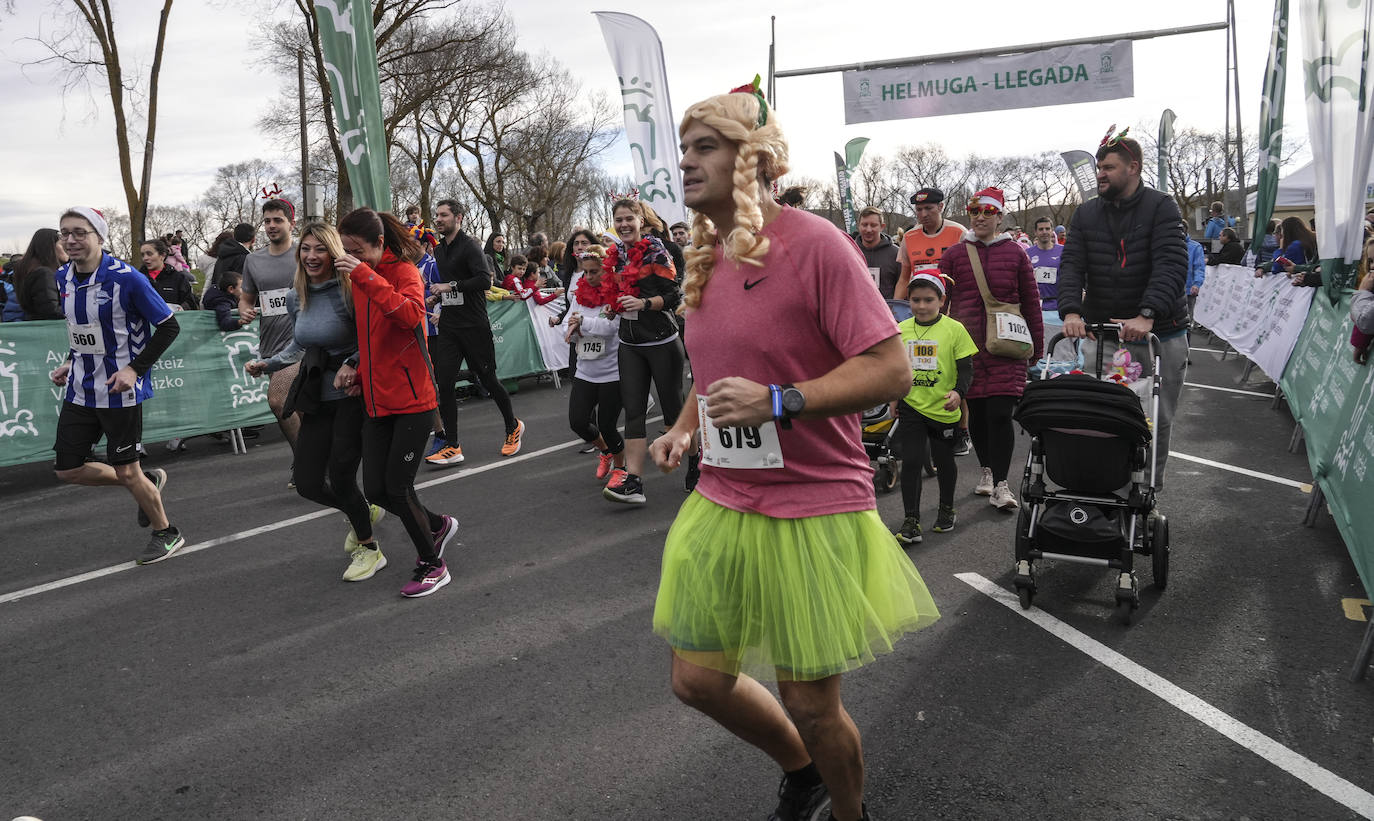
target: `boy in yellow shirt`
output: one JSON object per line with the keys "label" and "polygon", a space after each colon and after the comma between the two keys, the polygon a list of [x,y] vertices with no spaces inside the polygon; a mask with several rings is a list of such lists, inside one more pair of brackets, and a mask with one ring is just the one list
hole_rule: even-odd
{"label": "boy in yellow shirt", "polygon": [[895,535],[906,546],[922,542],[919,507],[922,489],[922,471],[929,454],[938,472],[940,497],[934,532],[951,532],[957,520],[953,504],[957,473],[954,452],[959,436],[960,404],[973,379],[972,357],[978,350],[963,324],[941,312],[946,296],[945,282],[938,274],[922,272],[912,275],[907,296],[913,317],[898,324],[912,370],[912,387],[904,399],[893,403],[903,464],[901,490],[905,512],[903,523]]}

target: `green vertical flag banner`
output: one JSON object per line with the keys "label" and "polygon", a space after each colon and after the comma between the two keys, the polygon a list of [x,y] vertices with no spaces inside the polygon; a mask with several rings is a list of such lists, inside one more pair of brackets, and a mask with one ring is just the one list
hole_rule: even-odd
{"label": "green vertical flag banner", "polygon": [[852,234],[857,231],[858,209],[853,197],[852,184],[852,173],[856,171],[869,140],[868,138],[856,138],[849,141],[845,147],[845,155],[842,169],[840,157],[836,153],[837,173],[840,179],[840,189],[843,199],[844,216],[847,231]]}
{"label": "green vertical flag banner", "polygon": [[1158,171],[1157,190],[1167,193],[1169,188],[1169,172],[1176,114],[1170,109],[1166,109],[1161,116],[1157,143],[1158,165]]}
{"label": "green vertical flag banner", "polygon": [[837,185],[840,198],[840,207],[846,233],[852,234],[857,231],[857,215],[852,196],[849,172],[845,158],[835,151],[834,156],[837,178]]}
{"label": "green vertical flag banner", "polygon": [[1272,217],[1277,195],[1281,155],[1288,44],[1288,0],[1276,0],[1269,52],[1260,106],[1258,175],[1251,249],[1257,251],[1263,243],[1269,221]]}
{"label": "green vertical flag banner", "polygon": [[388,211],[392,207],[386,139],[382,123],[382,108],[371,3],[366,0],[315,0],[315,15],[325,66],[333,96],[333,108],[348,175],[357,203],[381,211]]}
{"label": "green vertical flag banner", "polygon": [[870,141],[869,138],[854,138],[847,143],[845,147],[846,166],[851,173],[856,170],[861,160],[865,149]]}
{"label": "green vertical flag banner", "polygon": [[1301,0],[1304,88],[1309,136],[1314,156],[1314,208],[1319,226],[1318,245],[1324,290],[1333,303],[1345,289],[1353,285],[1364,237],[1366,188],[1374,147],[1374,83],[1370,60],[1374,47],[1374,0]]}

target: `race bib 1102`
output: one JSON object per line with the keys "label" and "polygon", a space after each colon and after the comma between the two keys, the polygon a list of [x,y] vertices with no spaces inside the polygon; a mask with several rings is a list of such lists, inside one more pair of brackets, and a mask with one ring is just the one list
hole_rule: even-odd
{"label": "race bib 1102", "polygon": [[996,312],[997,326],[997,338],[1004,340],[1018,342],[1029,345],[1033,344],[1031,333],[1023,317],[1007,312]]}
{"label": "race bib 1102", "polygon": [[714,467],[737,469],[780,469],[784,467],[776,425],[772,420],[758,427],[744,426],[717,427],[708,417],[706,409],[707,401],[704,396],[697,396],[701,437],[701,462]]}

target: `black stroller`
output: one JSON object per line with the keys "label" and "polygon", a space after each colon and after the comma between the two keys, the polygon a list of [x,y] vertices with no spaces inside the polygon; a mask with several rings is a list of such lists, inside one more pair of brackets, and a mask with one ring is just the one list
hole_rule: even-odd
{"label": "black stroller", "polygon": [[[1169,543],[1167,519],[1155,512],[1156,446],[1148,420],[1158,419],[1160,364],[1156,337],[1149,334],[1148,343],[1153,368],[1150,387],[1151,411],[1147,420],[1139,395],[1125,385],[1101,380],[1103,351],[1098,345],[1097,375],[1069,374],[1028,384],[1014,417],[1033,438],[1021,488],[1022,506],[1015,536],[1016,586],[1021,606],[1028,609],[1036,592],[1035,561],[1044,558],[1107,567],[1118,571],[1115,595],[1117,617],[1126,625],[1139,605],[1138,583],[1133,567],[1134,553],[1152,556],[1154,583],[1161,591],[1167,584]],[[1118,324],[1089,325],[1089,330],[1099,337],[1121,330]],[[1051,351],[1063,335],[1056,335],[1045,348]]]}

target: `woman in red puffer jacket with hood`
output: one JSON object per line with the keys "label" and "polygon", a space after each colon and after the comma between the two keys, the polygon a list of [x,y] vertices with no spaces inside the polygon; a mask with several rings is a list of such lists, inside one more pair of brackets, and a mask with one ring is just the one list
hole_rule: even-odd
{"label": "woman in red puffer jacket with hood", "polygon": [[1039,291],[1026,251],[1006,233],[999,232],[1005,203],[1002,191],[991,186],[978,192],[967,207],[971,228],[962,242],[946,250],[938,266],[942,274],[952,279],[949,314],[964,325],[980,350],[973,358],[974,378],[967,397],[970,436],[982,470],[975,494],[989,496],[991,505],[1010,512],[1020,506],[1006,482],[1015,441],[1012,414],[1025,386],[1028,361],[989,354],[985,349],[987,334],[987,314],[968,251],[976,252],[993,299],[1018,305],[1034,340],[1031,362],[1040,359],[1044,341]]}
{"label": "woman in red puffer jacket with hood", "polygon": [[351,395],[361,394],[367,415],[362,432],[362,470],[365,497],[400,518],[420,557],[411,580],[400,592],[405,597],[427,596],[451,580],[442,557],[444,548],[456,533],[457,521],[451,516],[435,514],[422,505],[414,487],[414,479],[435,420],[437,393],[424,339],[425,298],[423,280],[415,264],[423,249],[395,216],[361,207],[344,217],[338,227],[345,255],[334,264],[349,276],[353,294],[359,349],[355,384],[349,386]]}

